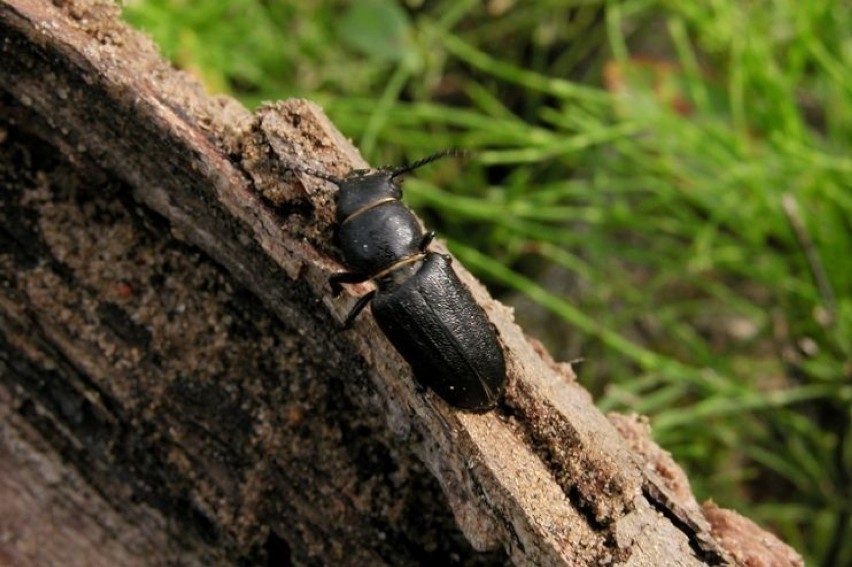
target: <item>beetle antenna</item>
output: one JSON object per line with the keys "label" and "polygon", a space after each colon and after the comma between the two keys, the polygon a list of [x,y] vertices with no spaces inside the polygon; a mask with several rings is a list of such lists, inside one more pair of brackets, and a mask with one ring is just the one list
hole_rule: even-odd
{"label": "beetle antenna", "polygon": [[391,168],[382,168],[386,171],[391,174],[391,177],[395,177],[423,166],[444,157],[451,156],[466,156],[470,154],[470,152],[455,148],[450,148],[432,154],[411,163]]}
{"label": "beetle antenna", "polygon": [[286,167],[294,172],[308,175],[328,181],[340,186],[343,181],[343,179],[320,171],[315,169],[287,163]]}

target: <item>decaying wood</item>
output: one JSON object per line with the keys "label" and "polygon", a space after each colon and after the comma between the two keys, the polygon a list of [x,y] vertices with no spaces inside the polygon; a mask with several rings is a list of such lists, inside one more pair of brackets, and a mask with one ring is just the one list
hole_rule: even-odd
{"label": "decaying wood", "polygon": [[718,527],[748,520],[696,503],[681,471],[651,440],[641,420],[601,415],[567,364],[557,364],[513,323],[511,310],[495,302],[457,261],[454,265],[496,326],[506,353],[509,388],[498,410],[481,416],[454,411],[430,393],[418,393],[407,367],[367,315],[349,333],[336,330],[354,301],[368,286],[355,286],[341,299],[330,298],[327,276],[341,269],[330,238],[333,219],[332,187],[320,180],[287,172],[286,163],[306,164],[336,174],[367,165],[314,104],[299,99],[268,105],[251,114],[232,100],[205,95],[194,81],[163,63],[147,39],[120,24],[112,1],[0,1],[0,108],[3,188],[0,239],[0,409],[3,413],[0,558],[22,565],[48,563],[69,553],[82,564],[259,562],[405,564],[428,558],[472,564],[627,565],[775,564],[801,561],[791,549],[757,526],[733,548]]}

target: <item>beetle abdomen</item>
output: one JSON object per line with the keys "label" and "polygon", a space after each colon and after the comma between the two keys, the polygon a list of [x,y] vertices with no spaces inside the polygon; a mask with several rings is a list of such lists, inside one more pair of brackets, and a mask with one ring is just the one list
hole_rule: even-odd
{"label": "beetle abdomen", "polygon": [[505,380],[505,363],[494,328],[468,290],[458,278],[450,265],[450,257],[433,252],[427,254],[417,272],[400,286],[390,290],[379,290],[372,303],[373,314],[385,334],[412,367],[415,377],[452,405],[474,411],[484,411],[494,407],[502,392]]}

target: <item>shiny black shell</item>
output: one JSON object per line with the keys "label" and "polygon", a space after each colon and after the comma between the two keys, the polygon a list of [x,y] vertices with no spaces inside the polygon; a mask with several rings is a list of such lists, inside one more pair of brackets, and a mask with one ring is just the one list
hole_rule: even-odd
{"label": "shiny black shell", "polygon": [[339,182],[340,191],[336,194],[336,215],[338,223],[342,223],[351,216],[366,206],[371,205],[378,201],[386,199],[398,200],[402,199],[402,191],[392,172],[384,170],[370,171],[356,170]]}
{"label": "shiny black shell", "polygon": [[423,236],[423,230],[413,213],[401,201],[391,201],[383,203],[346,220],[337,228],[337,240],[347,264],[352,269],[365,274],[372,274],[397,261],[419,251],[419,246]]}
{"label": "shiny black shell", "polygon": [[372,301],[372,312],[377,322],[390,341],[411,366],[417,380],[434,391],[451,405],[471,411],[487,411],[495,406],[503,391],[506,375],[504,358],[494,328],[483,311],[452,269],[450,256],[431,252],[426,255],[417,271],[400,285],[387,289],[379,289]]}

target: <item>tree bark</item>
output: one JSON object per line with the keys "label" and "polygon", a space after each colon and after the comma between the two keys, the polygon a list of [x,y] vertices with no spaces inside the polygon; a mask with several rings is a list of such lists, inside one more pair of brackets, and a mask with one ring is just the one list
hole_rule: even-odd
{"label": "tree bark", "polygon": [[0,559],[14,565],[75,564],[409,564],[427,561],[479,564],[604,565],[802,564],[786,545],[735,513],[696,504],[682,470],[652,441],[642,420],[599,413],[567,364],[559,364],[512,322],[511,310],[494,301],[457,261],[454,266],[498,330],[508,365],[508,389],[497,411],[479,415],[460,412],[416,388],[410,370],[365,312],[350,332],[339,332],[340,322],[367,285],[351,286],[340,299],[330,297],[327,276],[342,269],[333,242],[333,187],[321,180],[288,172],[286,164],[303,164],[339,175],[367,165],[314,104],[297,99],[268,105],[251,114],[231,99],[207,96],[192,79],[165,64],[147,38],[121,24],[113,2],[6,0],[0,2],[0,221],[0,408],[3,430],[0,465]]}

